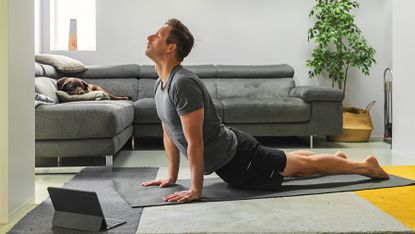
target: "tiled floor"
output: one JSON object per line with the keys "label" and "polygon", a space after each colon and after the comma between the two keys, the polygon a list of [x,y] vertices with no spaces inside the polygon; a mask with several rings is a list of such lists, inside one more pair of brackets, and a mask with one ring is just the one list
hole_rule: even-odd
{"label": "tiled floor", "polygon": [[[334,153],[340,150],[346,153],[349,158],[355,160],[363,160],[367,155],[372,154],[376,155],[381,165],[415,165],[415,155],[399,155],[390,150],[390,145],[379,141],[375,141],[367,143],[343,143],[327,142],[322,139],[315,140],[315,148],[312,150],[318,153]],[[132,167],[151,166],[165,168],[167,164],[160,140],[150,141],[143,140],[137,144],[137,149],[133,151],[129,149],[122,150],[115,159],[114,166],[119,167]],[[79,171],[83,167],[76,167],[44,168],[36,168],[37,175],[35,177],[36,188],[35,195],[35,203],[38,204],[48,197],[46,188],[49,186],[62,186],[64,182],[70,180],[73,176],[75,172]],[[289,138],[265,138],[259,140],[266,145],[281,148],[288,151],[302,149],[307,149],[308,145],[307,141]],[[4,233],[8,230],[23,216],[25,211],[20,214],[16,214],[15,217],[9,224],[0,226],[0,233]],[[184,177],[188,177],[188,171],[187,162],[184,158],[181,162],[181,172],[180,176]],[[25,212],[35,207],[33,206]]]}

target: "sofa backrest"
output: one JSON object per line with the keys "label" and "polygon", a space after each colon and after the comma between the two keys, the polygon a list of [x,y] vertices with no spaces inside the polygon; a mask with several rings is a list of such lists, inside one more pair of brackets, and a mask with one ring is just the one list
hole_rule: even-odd
{"label": "sofa backrest", "polygon": [[140,66],[139,71],[138,90],[138,99],[145,98],[154,98],[154,86],[155,82],[158,78],[158,75],[155,70],[155,67],[150,65],[142,65],[144,66]]}
{"label": "sofa backrest", "polygon": [[[138,84],[138,98],[154,98],[154,87],[155,81],[159,78],[155,70],[155,67],[150,65],[144,65],[140,67],[139,77]],[[216,98],[216,67],[213,65],[186,65],[185,68],[190,70],[196,74],[200,78],[201,78],[208,90],[212,98]]]}
{"label": "sofa backrest", "polygon": [[217,65],[217,97],[218,99],[242,97],[263,98],[272,98],[288,96],[290,89],[295,85],[293,80],[294,70],[291,66],[284,64],[282,65],[241,66],[227,65]]}
{"label": "sofa backrest", "polygon": [[72,74],[67,74],[57,71],[53,66],[35,63],[35,91],[46,95],[52,98],[56,101],[58,101],[56,94],[57,89],[56,84],[57,79],[64,77],[79,77],[89,83],[98,85],[112,94],[119,96],[130,96],[133,100],[137,100],[139,66],[135,64],[104,66],[87,66],[88,69],[84,72]]}
{"label": "sofa backrest", "polygon": [[137,100],[138,96],[137,92],[138,88],[139,66],[135,64],[128,64],[126,65],[121,65],[91,66],[87,66],[88,70],[75,76],[82,78],[88,83],[97,85],[101,87],[112,94],[116,96],[127,96],[131,97],[133,101]]}
{"label": "sofa backrest", "polygon": [[212,65],[188,65],[190,66],[185,66],[185,68],[195,73],[202,81],[205,85],[208,91],[213,99],[217,99],[217,95],[216,84],[217,80],[216,77],[217,71],[216,66]]}
{"label": "sofa backrest", "polygon": [[[184,67],[196,73],[202,79],[213,99],[218,99],[243,97],[264,98],[274,98],[284,96],[288,96],[290,89],[295,86],[293,78],[294,70],[291,66],[284,64],[280,65],[243,66],[229,65],[185,65]],[[57,71],[53,66],[35,63],[36,88],[36,92],[45,94],[57,101],[56,92],[56,80],[61,77],[65,76],[74,77],[79,77],[90,83],[98,85],[115,95],[122,96],[130,96],[134,101],[143,98],[154,98],[154,85],[158,76],[153,65],[144,65],[140,66],[135,64],[104,66],[87,66],[88,69],[84,72],[73,74],[64,74]]]}

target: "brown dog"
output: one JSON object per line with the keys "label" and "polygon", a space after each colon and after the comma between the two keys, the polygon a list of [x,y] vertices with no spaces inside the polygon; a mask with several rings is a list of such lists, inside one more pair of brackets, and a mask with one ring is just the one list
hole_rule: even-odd
{"label": "brown dog", "polygon": [[115,96],[111,94],[110,93],[99,86],[98,85],[90,84],[81,79],[72,77],[63,77],[58,80],[57,83],[58,90],[64,91],[70,95],[79,95],[87,93],[93,91],[100,91],[104,92],[109,96],[111,100],[131,100],[131,98],[126,96]]}

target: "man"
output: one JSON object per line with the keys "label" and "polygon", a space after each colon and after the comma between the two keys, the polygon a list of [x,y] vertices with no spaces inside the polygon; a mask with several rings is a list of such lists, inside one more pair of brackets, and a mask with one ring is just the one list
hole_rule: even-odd
{"label": "man", "polygon": [[215,172],[227,183],[243,188],[252,189],[279,189],[285,176],[296,177],[307,176],[315,174],[358,174],[379,179],[389,178],[388,174],[382,169],[374,156],[370,155],[365,160],[360,162],[349,160],[344,153],[338,151],[335,155],[323,154],[317,154],[307,151],[296,151],[288,153],[260,145],[254,138],[239,130],[225,127],[221,122],[217,114],[211,98],[202,81],[193,73],[181,66],[181,62],[190,52],[193,47],[194,39],[188,28],[176,19],[170,19],[155,33],[149,36],[145,54],[155,63],[155,67],[159,77],[155,86],[155,97],[158,116],[162,122],[163,134],[163,140],[169,164],[168,163],[169,176],[163,179],[144,182],[142,186],[155,186],[166,187],[175,184],[178,176],[180,157],[180,152],[188,158],[191,177],[191,185],[189,190],[182,191],[163,197],[165,202],[187,202],[198,199],[202,195],[204,175]]}

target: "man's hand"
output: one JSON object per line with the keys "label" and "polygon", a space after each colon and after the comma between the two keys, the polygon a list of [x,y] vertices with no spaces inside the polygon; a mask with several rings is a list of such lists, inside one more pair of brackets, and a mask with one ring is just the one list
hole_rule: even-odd
{"label": "man's hand", "polygon": [[176,192],[173,194],[168,195],[164,197],[163,198],[164,201],[169,202],[174,202],[181,203],[188,202],[194,200],[199,199],[201,195],[201,193],[190,189],[191,190],[187,190]]}
{"label": "man's hand", "polygon": [[161,188],[168,187],[174,185],[176,181],[172,178],[166,178],[168,179],[163,179],[148,181],[142,183],[142,186],[146,187],[149,186],[159,186]]}

